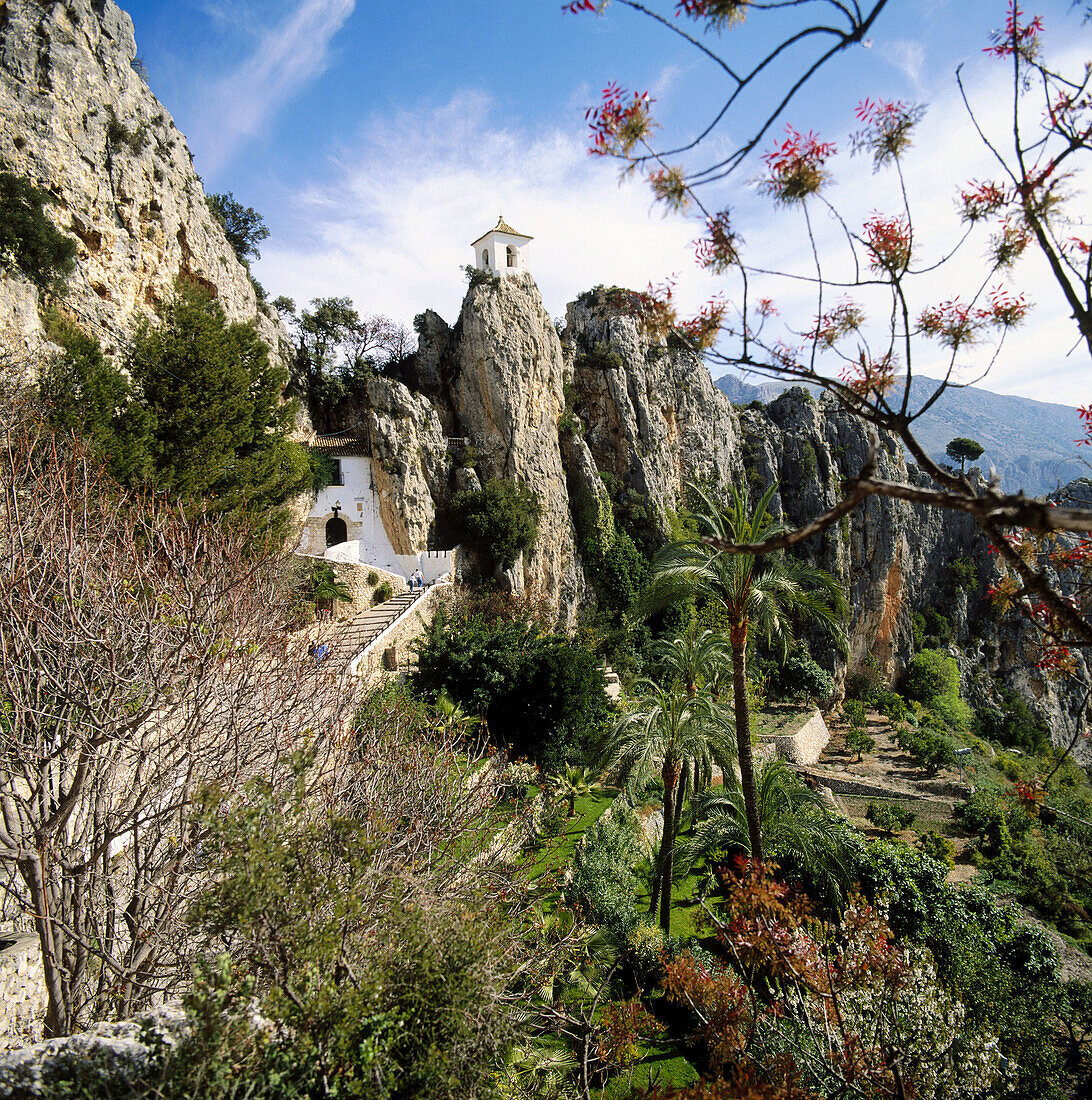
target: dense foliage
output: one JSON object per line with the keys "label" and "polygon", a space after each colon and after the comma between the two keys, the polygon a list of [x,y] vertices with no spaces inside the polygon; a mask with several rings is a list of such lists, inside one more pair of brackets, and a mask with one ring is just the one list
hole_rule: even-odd
{"label": "dense foliage", "polygon": [[533,548],[537,537],[541,506],[538,496],[533,490],[508,478],[492,478],[479,489],[467,489],[455,494],[451,506],[464,536],[475,549],[497,568],[510,569],[519,557]]}
{"label": "dense foliage", "polygon": [[260,213],[236,200],[232,192],[221,194],[213,193],[205,197],[210,210],[222,226],[228,241],[240,262],[248,266],[251,259],[260,259],[259,244],[269,236],[269,232]]}
{"label": "dense foliage", "polygon": [[131,488],[147,484],[165,499],[195,504],[214,512],[255,517],[276,532],[286,520],[280,507],[292,496],[310,487],[314,478],[303,448],[287,439],[294,422],[295,404],[281,400],[286,373],[274,363],[252,324],[228,323],[218,302],[196,285],[181,283],[174,298],[162,308],[158,324],[139,326],[124,359],[124,370],[104,358],[96,342],[62,319],[53,326],[63,354],[44,371],[40,390],[56,427],[80,434],[117,479]]}
{"label": "dense foliage", "polygon": [[0,268],[19,271],[43,293],[57,295],[62,294],[68,275],[74,270],[77,251],[76,242],[59,231],[45,214],[45,207],[55,201],[48,192],[33,185],[28,179],[0,169]]}
{"label": "dense foliage", "polygon": [[506,606],[500,597],[481,601],[467,600],[450,612],[440,609],[418,646],[418,667],[411,680],[415,690],[432,699],[444,693],[470,713],[485,718],[490,736],[513,756],[528,757],[552,770],[587,759],[613,709],[604,694],[604,676],[595,656],[578,642],[546,631],[527,607]]}

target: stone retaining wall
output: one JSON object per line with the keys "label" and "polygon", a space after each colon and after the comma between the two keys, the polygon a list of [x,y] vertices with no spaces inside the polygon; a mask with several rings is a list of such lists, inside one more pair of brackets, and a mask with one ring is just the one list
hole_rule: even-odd
{"label": "stone retaining wall", "polygon": [[792,764],[803,765],[811,765],[816,763],[830,738],[830,734],[821,713],[817,710],[794,734],[775,734],[765,739],[766,743],[774,746],[777,756]]}
{"label": "stone retaining wall", "polygon": [[353,659],[351,673],[369,681],[381,678],[383,673],[383,654],[385,650],[394,648],[399,668],[405,663],[410,643],[421,635],[430,623],[440,603],[452,595],[453,587],[449,585],[436,585],[425,590],[423,596],[413,604],[408,613],[395,623],[368,647],[362,656]]}
{"label": "stone retaining wall", "polygon": [[6,944],[0,951],[0,1045],[20,1045],[40,1039],[47,1002],[38,936],[33,933],[0,933],[0,943]]}

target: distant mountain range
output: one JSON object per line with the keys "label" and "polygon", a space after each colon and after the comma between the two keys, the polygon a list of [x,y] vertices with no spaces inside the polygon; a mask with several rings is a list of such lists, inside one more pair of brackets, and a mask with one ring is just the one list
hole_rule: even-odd
{"label": "distant mountain range", "polygon": [[[940,463],[951,463],[944,452],[949,441],[957,437],[971,437],[985,448],[977,464],[988,478],[992,466],[998,473],[1003,492],[1024,491],[1027,495],[1043,495],[1072,480],[1092,474],[1083,459],[1092,460],[1092,455],[1081,454],[1075,441],[1084,434],[1076,408],[991,392],[976,386],[950,389],[914,426],[915,435],[929,455]],[[734,404],[747,404],[756,400],[767,403],[792,386],[789,381],[766,380],[755,386],[733,375],[725,375],[714,383]],[[916,377],[912,384],[912,397],[917,405],[926,399],[940,382],[926,377]],[[815,393],[818,387],[806,386]]]}

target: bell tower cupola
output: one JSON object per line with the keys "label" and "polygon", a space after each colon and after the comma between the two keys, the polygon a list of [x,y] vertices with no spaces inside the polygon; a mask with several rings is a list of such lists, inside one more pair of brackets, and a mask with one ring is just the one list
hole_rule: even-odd
{"label": "bell tower cupola", "polygon": [[510,275],[527,270],[528,252],[528,245],[533,238],[517,231],[505,222],[501,214],[495,227],[474,241],[471,246],[474,250],[474,266],[498,276]]}

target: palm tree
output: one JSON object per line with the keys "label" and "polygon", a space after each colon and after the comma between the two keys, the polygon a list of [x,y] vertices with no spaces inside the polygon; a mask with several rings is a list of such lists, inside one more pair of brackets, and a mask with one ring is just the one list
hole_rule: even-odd
{"label": "palm tree", "polygon": [[619,721],[608,739],[604,755],[608,772],[623,781],[631,778],[646,779],[658,768],[663,784],[663,831],[658,862],[658,886],[653,888],[653,909],[659,892],[660,928],[669,934],[673,859],[679,779],[685,765],[694,774],[707,774],[715,763],[724,771],[730,770],[733,756],[730,724],[721,708],[704,695],[691,696],[681,691],[666,689],[650,681],[644,681],[639,685],[645,693],[634,710]]}
{"label": "palm tree", "polygon": [[555,797],[568,802],[568,815],[570,819],[575,816],[575,805],[578,798],[602,793],[605,788],[591,768],[567,765],[563,772],[550,777],[548,781],[550,789]]}
{"label": "palm tree", "polygon": [[[732,666],[737,753],[752,857],[761,863],[764,856],[756,794],[746,682],[746,652],[751,639],[757,636],[786,654],[794,638],[793,619],[824,622],[842,649],[846,645],[841,623],[846,600],[840,584],[827,572],[776,553],[761,555],[717,550],[698,539],[670,542],[658,552],[653,563],[653,577],[638,603],[639,609],[648,615],[686,596],[699,595],[720,606],[728,621]],[[770,515],[769,506],[778,486],[776,482],[767,489],[752,511],[746,491],[733,487],[731,500],[724,506],[715,505],[700,489],[692,487],[703,507],[694,513],[705,535],[733,543],[757,543],[789,529]]]}
{"label": "palm tree", "polygon": [[[819,795],[805,786],[783,761],[772,761],[763,767],[757,781],[757,803],[765,852],[771,858],[781,861],[808,876],[826,897],[839,900],[849,884],[846,862],[844,821],[829,810]],[[751,852],[747,815],[741,789],[734,776],[726,775],[724,790],[707,792],[698,799],[694,808],[695,823],[690,836],[678,846],[676,872],[685,873],[698,861],[732,849]]]}
{"label": "palm tree", "polygon": [[709,684],[717,683],[724,668],[730,662],[730,650],[725,637],[711,630],[704,630],[700,634],[690,631],[685,635],[671,641],[655,640],[650,647],[651,656],[661,670],[661,679],[669,683],[674,681],[681,685],[690,697],[696,695],[700,681]]}

